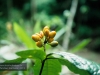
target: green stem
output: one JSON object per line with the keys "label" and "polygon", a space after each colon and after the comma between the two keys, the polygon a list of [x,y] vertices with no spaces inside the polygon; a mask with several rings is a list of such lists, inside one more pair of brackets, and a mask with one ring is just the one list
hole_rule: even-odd
{"label": "green stem", "polygon": [[[44,66],[45,60],[48,58],[46,57],[42,62],[42,64],[39,75],[42,75],[42,71]],[[45,46],[47,42],[46,37],[44,41],[44,47],[43,45],[44,49],[44,52],[46,52],[46,47]]]}
{"label": "green stem", "polygon": [[44,43],[44,52],[46,52],[46,48]]}
{"label": "green stem", "polygon": [[46,59],[45,58],[42,62],[42,64],[39,75],[42,75],[42,72],[44,65]]}
{"label": "green stem", "polygon": [[44,53],[46,51],[46,47],[45,46],[47,42],[46,38],[45,37],[44,44]]}
{"label": "green stem", "polygon": [[59,59],[57,58],[47,58],[47,55],[46,57],[42,62],[42,64],[39,75],[42,75],[42,71],[46,60],[51,59]]}

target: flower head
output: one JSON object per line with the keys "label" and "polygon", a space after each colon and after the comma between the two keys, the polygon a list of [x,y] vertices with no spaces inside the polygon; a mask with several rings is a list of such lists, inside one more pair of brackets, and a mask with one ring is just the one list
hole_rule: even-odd
{"label": "flower head", "polygon": [[43,29],[43,31],[41,31],[38,33],[32,35],[32,39],[37,43],[35,44],[39,47],[42,47],[45,43],[45,42],[50,44],[48,45],[51,45],[53,47],[57,46],[58,44],[57,40],[55,43],[54,38],[56,34],[56,31],[50,31],[49,27],[47,26],[46,25]]}

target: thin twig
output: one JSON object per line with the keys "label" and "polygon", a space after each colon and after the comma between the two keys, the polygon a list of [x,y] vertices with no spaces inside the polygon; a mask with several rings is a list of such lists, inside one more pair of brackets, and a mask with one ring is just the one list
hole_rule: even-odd
{"label": "thin twig", "polygon": [[72,5],[70,9],[70,16],[69,16],[67,21],[66,24],[66,32],[64,36],[63,44],[63,48],[66,50],[68,50],[68,46],[71,33],[72,26],[74,17],[76,12],[78,1],[79,0],[72,0]]}

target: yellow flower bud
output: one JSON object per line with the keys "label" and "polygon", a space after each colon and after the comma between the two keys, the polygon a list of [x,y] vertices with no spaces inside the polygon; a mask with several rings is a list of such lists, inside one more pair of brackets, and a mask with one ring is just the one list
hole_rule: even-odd
{"label": "yellow flower bud", "polygon": [[49,27],[47,26],[46,25],[43,29],[43,30],[48,29],[49,31]]}
{"label": "yellow flower bud", "polygon": [[53,47],[56,47],[58,44],[58,42],[56,41],[54,41],[49,44]]}
{"label": "yellow flower bud", "polygon": [[43,45],[44,44],[40,41],[36,42],[36,44],[38,47],[42,47]]}
{"label": "yellow flower bud", "polygon": [[35,34],[41,38],[43,37],[38,33]]}
{"label": "yellow flower bud", "polygon": [[49,29],[44,29],[43,32],[46,37],[50,36],[49,35],[49,31],[50,33]]}
{"label": "yellow flower bud", "polygon": [[56,31],[51,31],[49,34],[50,39],[51,38],[54,38],[56,34]]}
{"label": "yellow flower bud", "polygon": [[40,31],[41,38],[43,38],[44,34],[43,35],[43,31]]}
{"label": "yellow flower bud", "polygon": [[41,39],[38,35],[34,34],[33,36],[32,34],[32,39],[36,42],[41,40]]}
{"label": "yellow flower bud", "polygon": [[48,26],[46,26],[43,28],[43,32],[46,37],[50,36],[49,35],[49,33],[50,31]]}
{"label": "yellow flower bud", "polygon": [[55,39],[52,38],[47,39],[48,42],[50,43]]}

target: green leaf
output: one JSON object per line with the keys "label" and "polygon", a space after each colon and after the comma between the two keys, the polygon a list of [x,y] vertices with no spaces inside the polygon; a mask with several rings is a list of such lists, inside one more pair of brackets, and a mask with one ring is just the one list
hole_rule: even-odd
{"label": "green leaf", "polygon": [[33,32],[36,33],[41,31],[41,26],[40,21],[37,21],[34,27]]}
{"label": "green leaf", "polygon": [[[57,60],[59,59],[46,59],[44,63],[43,69],[42,70],[42,74],[40,75],[59,75],[59,74],[61,71],[61,65],[59,61]],[[41,67],[41,65],[42,65],[40,60],[36,60],[34,67],[34,75],[39,75]]]}
{"label": "green leaf", "polygon": [[34,75],[39,75],[39,74],[41,67],[41,60],[35,60],[35,64],[33,68]]}
{"label": "green leaf", "polygon": [[42,60],[46,58],[46,53],[41,50],[35,50],[37,49],[33,50],[28,50],[17,52],[16,53],[17,55],[22,57],[23,58],[34,58],[41,59]]}
{"label": "green leaf", "polygon": [[59,74],[61,71],[61,65],[59,61],[57,60],[59,59],[47,59],[45,62],[42,73],[42,75],[59,75]]}
{"label": "green leaf", "polygon": [[86,45],[90,43],[91,39],[84,39],[84,40],[80,42],[80,43],[70,50],[70,52],[73,52],[74,53],[79,51],[83,49]]}
{"label": "green leaf", "polygon": [[54,56],[58,58],[61,63],[61,64],[66,65],[69,69],[70,70],[75,73],[77,74],[84,75],[100,75],[100,65],[97,64],[97,63],[89,61],[85,59],[70,53],[64,52],[62,52],[58,53],[54,53],[54,54],[62,56],[60,57]]}
{"label": "green leaf", "polygon": [[15,22],[14,23],[14,30],[19,39],[29,48],[36,48],[35,42],[32,42],[34,41],[30,38],[32,37],[29,37],[23,29]]}
{"label": "green leaf", "polygon": [[7,60],[3,63],[20,63],[26,59],[27,58],[18,58],[16,59],[11,60]]}

